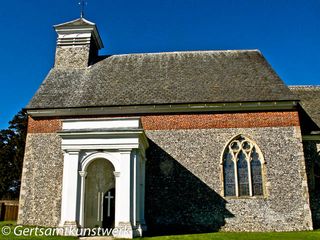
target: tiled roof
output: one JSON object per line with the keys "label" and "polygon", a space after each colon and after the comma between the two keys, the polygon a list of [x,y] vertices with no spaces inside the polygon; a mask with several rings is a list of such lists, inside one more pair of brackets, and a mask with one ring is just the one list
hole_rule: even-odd
{"label": "tiled roof", "polygon": [[85,69],[53,68],[48,75],[27,107],[29,109],[58,108],[141,105],[152,104],[201,103],[232,102],[269,101],[296,100],[296,98],[273,70],[259,51],[255,50],[240,50],[236,51],[201,51],[116,55],[110,56]]}
{"label": "tiled roof", "polygon": [[318,126],[320,129],[320,86],[289,86],[290,90],[301,100],[300,104],[306,112],[311,118]]}

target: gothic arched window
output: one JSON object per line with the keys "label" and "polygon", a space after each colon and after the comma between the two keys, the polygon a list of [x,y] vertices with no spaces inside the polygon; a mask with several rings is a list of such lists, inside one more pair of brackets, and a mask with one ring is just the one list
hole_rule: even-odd
{"label": "gothic arched window", "polygon": [[240,135],[232,140],[227,146],[223,154],[223,167],[224,189],[224,196],[259,196],[263,195],[263,178],[262,180],[263,159],[262,155],[257,145],[249,139],[245,137]]}

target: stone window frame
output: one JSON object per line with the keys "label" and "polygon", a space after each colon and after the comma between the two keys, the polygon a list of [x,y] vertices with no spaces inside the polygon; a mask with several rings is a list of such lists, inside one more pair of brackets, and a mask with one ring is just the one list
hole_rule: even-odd
{"label": "stone window frame", "polygon": [[[244,134],[238,134],[230,139],[224,146],[222,151],[220,164],[221,168],[221,180],[222,185],[221,192],[222,196],[227,199],[232,199],[255,198],[265,198],[267,197],[266,180],[266,162],[263,154],[258,144],[249,137]],[[252,179],[251,170],[251,159],[246,158],[248,166],[249,191],[249,195],[247,196],[240,196],[239,193],[239,188],[237,170],[237,162],[236,157],[233,157],[232,159],[234,163],[234,167],[235,187],[235,195],[231,196],[226,196],[225,193],[224,169],[224,156],[225,152],[234,141],[241,137],[252,144],[259,156],[259,159],[261,163],[261,167],[262,187],[262,195],[253,195]]]}

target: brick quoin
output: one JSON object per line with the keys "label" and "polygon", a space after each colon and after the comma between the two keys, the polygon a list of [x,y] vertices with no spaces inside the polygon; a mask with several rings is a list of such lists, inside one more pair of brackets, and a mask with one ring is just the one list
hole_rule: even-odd
{"label": "brick quoin", "polygon": [[[300,126],[298,112],[294,111],[288,112],[265,112],[243,113],[230,113],[208,114],[184,114],[172,115],[168,114],[156,115],[149,115],[141,117],[143,129],[150,130],[199,129],[222,128],[244,128],[267,127],[277,127]],[[28,133],[54,133],[62,129],[62,119],[34,119],[29,116],[28,123]],[[95,116],[94,118],[102,118],[107,116]],[[79,117],[73,117],[76,119]]]}

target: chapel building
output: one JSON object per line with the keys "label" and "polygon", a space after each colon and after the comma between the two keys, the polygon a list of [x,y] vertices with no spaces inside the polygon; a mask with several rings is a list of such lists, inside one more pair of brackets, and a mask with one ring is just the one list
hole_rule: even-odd
{"label": "chapel building", "polygon": [[286,86],[259,51],[254,50],[196,51],[98,56],[98,50],[104,47],[95,24],[81,17],[73,21],[54,26],[58,36],[54,65],[26,108],[28,113],[28,128],[22,178],[18,224],[54,227],[89,228],[95,227],[129,229],[118,234],[117,237],[130,238],[148,233],[153,234],[186,233],[221,231],[290,231],[311,230],[319,226],[320,128],[320,86]]}

